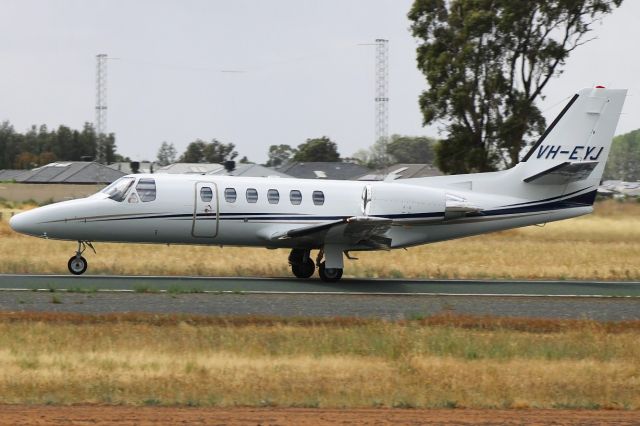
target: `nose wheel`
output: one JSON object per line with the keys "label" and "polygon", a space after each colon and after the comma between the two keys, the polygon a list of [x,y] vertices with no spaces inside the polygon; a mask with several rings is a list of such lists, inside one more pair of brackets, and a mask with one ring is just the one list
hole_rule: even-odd
{"label": "nose wheel", "polygon": [[77,275],[81,275],[87,270],[88,264],[87,260],[82,256],[87,247],[91,248],[95,254],[96,251],[91,242],[85,241],[78,241],[78,247],[75,256],[71,257],[68,262],[68,269],[72,274]]}
{"label": "nose wheel", "polygon": [[88,266],[86,259],[82,256],[74,256],[69,259],[68,264],[68,268],[71,273],[75,275],[79,275],[83,274],[86,270]]}
{"label": "nose wheel", "polygon": [[319,275],[322,281],[327,282],[335,282],[339,281],[342,277],[343,273],[343,268],[325,268],[325,262],[321,262],[318,269]]}

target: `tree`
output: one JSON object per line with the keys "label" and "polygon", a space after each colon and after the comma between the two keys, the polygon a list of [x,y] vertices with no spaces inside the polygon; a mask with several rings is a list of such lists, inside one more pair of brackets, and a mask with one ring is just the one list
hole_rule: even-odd
{"label": "tree", "polygon": [[181,156],[179,160],[181,162],[192,163],[196,163],[205,162],[204,149],[207,143],[198,139],[188,145],[185,151]]}
{"label": "tree", "polygon": [[18,150],[20,135],[16,133],[12,125],[7,121],[0,123],[0,169],[8,169],[14,167],[14,160],[18,153]]}
{"label": "tree", "polygon": [[204,154],[206,162],[213,163],[222,163],[228,160],[233,160],[238,154],[238,152],[234,150],[235,146],[233,143],[226,144],[219,141],[215,139],[211,139],[213,140],[205,146],[204,150]]}
{"label": "tree", "polygon": [[387,138],[379,138],[370,148],[367,156],[368,160],[366,164],[367,167],[375,169],[380,169],[388,166],[392,164],[393,160],[388,152],[388,146],[389,144]]}
{"label": "tree", "polygon": [[298,151],[287,144],[281,144],[279,145],[270,145],[268,153],[268,160],[265,164],[265,166],[270,167],[278,167],[286,163],[292,159]]}
{"label": "tree", "polygon": [[337,149],[337,144],[329,139],[330,138],[324,136],[322,137],[313,139],[309,139],[304,143],[298,146],[297,151],[294,155],[293,160],[300,162],[335,162],[340,161],[340,155]]}
{"label": "tree", "polygon": [[589,41],[587,37],[594,23],[620,5],[623,0],[415,0],[409,15],[413,34],[420,42],[417,51],[418,67],[424,74],[430,87],[419,97],[425,125],[437,122],[445,123],[449,135],[436,150],[437,163],[443,171],[451,173],[488,171],[515,165],[523,148],[545,129],[545,121],[535,103],[543,94],[543,90],[552,77],[560,74],[567,58],[572,51]]}
{"label": "tree", "polygon": [[[74,136],[74,149],[73,160],[95,160],[97,157],[97,138],[95,130],[91,123],[85,123],[82,132],[75,131]],[[58,157],[62,159],[67,157]]]}
{"label": "tree", "polygon": [[391,141],[387,147],[388,154],[398,163],[411,163],[430,164],[434,162],[434,148],[436,141],[432,138],[421,136],[414,137],[397,135],[391,135]]}
{"label": "tree", "polygon": [[103,164],[111,164],[115,162],[117,153],[116,152],[115,135],[112,133],[108,135],[103,134],[97,135],[97,157],[96,161]]}
{"label": "tree", "polygon": [[394,163],[418,163],[433,164],[435,156],[434,148],[437,144],[437,141],[431,138],[422,136],[404,136],[395,134],[391,136],[389,143],[377,142],[367,150],[359,150],[353,156],[356,161],[360,164],[375,169],[380,169],[388,166]]}
{"label": "tree", "polygon": [[622,135],[616,136],[613,140],[612,145],[606,165],[604,173],[604,179],[608,179],[628,181],[640,181],[640,129]]}
{"label": "tree", "polygon": [[13,166],[17,169],[30,169],[38,166],[38,156],[29,152],[25,151],[19,154],[16,158]]}
{"label": "tree", "polygon": [[177,152],[173,143],[170,144],[166,142],[162,142],[161,146],[158,151],[157,156],[157,164],[161,166],[166,166],[175,162],[177,154]]}
{"label": "tree", "polygon": [[199,163],[203,163],[207,162],[212,163],[221,163],[227,160],[232,160],[239,154],[234,150],[235,145],[232,143],[227,144],[220,142],[215,139],[208,143],[199,139],[188,145],[186,150],[180,158],[180,162]]}

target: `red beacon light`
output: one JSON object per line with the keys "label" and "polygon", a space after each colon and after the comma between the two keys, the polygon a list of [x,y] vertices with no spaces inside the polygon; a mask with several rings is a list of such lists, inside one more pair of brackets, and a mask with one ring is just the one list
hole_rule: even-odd
{"label": "red beacon light", "polygon": [[599,85],[595,86],[596,89],[605,89],[605,86]]}

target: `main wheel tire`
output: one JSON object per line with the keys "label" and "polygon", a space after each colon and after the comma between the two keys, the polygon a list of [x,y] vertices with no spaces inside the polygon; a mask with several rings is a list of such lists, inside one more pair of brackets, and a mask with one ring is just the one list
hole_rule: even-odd
{"label": "main wheel tire", "polygon": [[291,265],[292,271],[294,275],[298,278],[304,278],[302,279],[310,278],[314,274],[315,270],[315,264],[312,259],[308,259],[304,262]]}
{"label": "main wheel tire", "polygon": [[85,258],[81,256],[74,256],[69,259],[68,264],[68,268],[71,273],[75,275],[80,275],[86,271],[88,264]]}
{"label": "main wheel tire", "polygon": [[322,281],[329,282],[335,282],[341,279],[343,273],[343,269],[337,268],[325,268],[325,262],[321,262],[319,266],[319,275]]}

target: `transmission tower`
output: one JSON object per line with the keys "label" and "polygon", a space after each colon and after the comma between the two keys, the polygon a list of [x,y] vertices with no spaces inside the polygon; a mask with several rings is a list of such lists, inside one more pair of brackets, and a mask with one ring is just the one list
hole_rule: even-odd
{"label": "transmission tower", "polygon": [[375,39],[376,50],[375,73],[376,74],[375,83],[375,143],[381,141],[385,147],[388,142],[388,121],[389,117],[388,108],[389,101],[388,92],[389,58],[388,39]]}
{"label": "transmission tower", "polygon": [[96,95],[95,118],[95,130],[98,137],[106,135],[107,129],[107,58],[108,60],[107,54],[98,54],[96,57],[97,61],[96,72]]}

